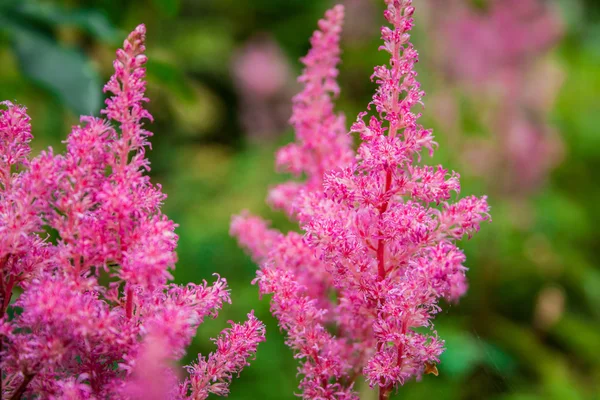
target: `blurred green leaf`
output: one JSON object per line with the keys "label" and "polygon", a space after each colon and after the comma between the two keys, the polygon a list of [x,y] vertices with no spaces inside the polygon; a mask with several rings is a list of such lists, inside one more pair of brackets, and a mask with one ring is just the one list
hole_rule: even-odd
{"label": "blurred green leaf", "polygon": [[14,8],[13,12],[20,16],[33,21],[39,21],[54,26],[77,26],[95,37],[101,40],[112,43],[116,43],[121,35],[118,29],[112,25],[105,15],[94,9],[77,9],[71,10],[55,4],[32,1],[25,1]]}
{"label": "blurred green leaf", "polygon": [[101,82],[100,77],[87,57],[74,49],[65,48],[56,42],[32,30],[15,24],[12,28],[13,45],[23,73],[53,92],[66,105],[76,114],[91,115],[98,113],[102,102]]}
{"label": "blurred green leaf", "polygon": [[565,346],[571,350],[572,354],[577,354],[580,358],[584,360],[591,366],[597,363],[597,355],[600,354],[600,323],[587,321],[579,315],[575,315],[571,314],[565,314],[557,324],[553,326],[550,333]]}
{"label": "blurred green leaf", "polygon": [[153,0],[153,2],[157,8],[168,16],[172,17],[177,15],[179,11],[180,5],[180,0]]}
{"label": "blurred green leaf", "polygon": [[169,91],[174,93],[185,100],[192,101],[195,95],[194,91],[190,86],[182,70],[168,63],[150,58],[147,63],[146,66],[149,79],[152,79],[165,86],[169,89]]}
{"label": "blurred green leaf", "polygon": [[483,355],[480,347],[473,337],[466,333],[456,331],[448,334],[444,337],[446,350],[442,355],[440,369],[457,379],[462,378],[471,373],[476,366],[481,360]]}
{"label": "blurred green leaf", "polygon": [[226,66],[229,66],[229,60],[234,48],[234,40],[230,26],[225,22],[221,21],[217,22],[207,22],[199,25],[194,21],[181,21],[178,25],[173,34],[166,38],[166,46],[173,51],[182,67],[195,72],[203,72],[210,71],[211,73],[228,76],[229,70]]}
{"label": "blurred green leaf", "polygon": [[495,369],[502,374],[506,374],[514,372],[517,368],[517,364],[515,360],[507,353],[501,348],[491,343],[483,342],[483,348],[484,354],[483,361],[490,366]]}

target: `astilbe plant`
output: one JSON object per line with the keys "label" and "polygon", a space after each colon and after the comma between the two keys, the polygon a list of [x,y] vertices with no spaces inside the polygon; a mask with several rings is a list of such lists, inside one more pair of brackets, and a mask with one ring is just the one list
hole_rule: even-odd
{"label": "astilbe plant", "polygon": [[372,77],[378,88],[368,109],[374,109],[367,121],[367,111],[360,114],[350,131],[360,135],[361,142],[356,153],[351,149],[351,136],[344,134],[344,116],[334,113],[332,100],[339,92],[336,79],[343,8],[339,5],[328,11],[311,40],[312,49],[302,61],[306,67],[300,79],[305,89],[295,97],[292,123],[296,132],[296,142],[283,148],[277,155],[277,166],[286,171],[305,176],[306,180],[286,183],[271,190],[269,200],[272,205],[285,211],[298,223],[304,234],[293,232],[285,234],[270,228],[265,221],[246,212],[232,219],[231,232],[261,266],[256,279],[261,295],[272,294],[271,308],[300,364],[302,398],[308,399],[357,399],[354,383],[362,373],[372,388],[379,388],[379,399],[387,399],[392,390],[413,377],[420,378],[424,372],[434,372],[444,345],[434,330],[433,318],[440,310],[440,300],[455,301],[467,290],[463,252],[455,245],[456,241],[477,231],[481,222],[489,218],[486,198],[467,197],[453,201],[460,188],[458,175],[442,168],[418,165],[423,151],[433,152],[435,145],[431,131],[418,124],[419,115],[411,110],[421,103],[423,95],[413,68],[419,56],[409,41],[414,9],[411,0],[386,0],[385,17],[392,27],[382,27],[383,50],[391,55],[389,65],[377,66]]}
{"label": "astilbe plant", "polygon": [[140,24],[127,38],[114,63],[115,72],[104,89],[111,94],[102,113],[106,118],[84,117],[67,137],[65,154],[55,154],[51,148],[30,160],[30,121],[23,107],[4,101],[0,110],[0,276],[1,395],[3,399],[35,398],[60,399],[205,399],[209,394],[226,395],[232,375],[239,373],[265,336],[264,326],[250,313],[245,324],[233,324],[215,340],[217,351],[187,367],[188,377],[181,380],[174,364],[183,356],[200,323],[208,316],[215,317],[224,302],[231,302],[225,279],[219,278],[210,286],[206,283],[177,286],[169,283],[176,260],[176,225],[160,211],[164,196],[160,186],[152,184],[145,173],[150,169],[145,153],[151,133],[144,129],[143,119],[152,120],[145,108],[145,27]]}

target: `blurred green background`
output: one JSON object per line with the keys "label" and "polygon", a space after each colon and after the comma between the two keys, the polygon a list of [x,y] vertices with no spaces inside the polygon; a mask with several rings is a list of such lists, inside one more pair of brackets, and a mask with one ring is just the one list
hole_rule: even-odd
{"label": "blurred green background", "polygon": [[[250,285],[257,268],[228,235],[229,217],[245,208],[266,217],[281,229],[293,229],[282,214],[271,212],[264,202],[268,186],[287,178],[274,173],[274,150],[294,137],[286,123],[291,96],[298,90],[294,77],[300,72],[299,58],[308,50],[308,39],[318,20],[332,3],[324,0],[62,0],[58,1],[0,0],[0,98],[27,105],[32,118],[35,152],[50,145],[62,149],[62,141],[80,114],[97,114],[103,102],[102,83],[111,75],[114,50],[138,23],[147,25],[149,109],[154,116],[151,158],[153,180],[162,184],[168,196],[164,212],[179,224],[179,262],[175,275],[177,282],[212,280],[213,272],[229,279],[234,304],[225,307],[218,319],[202,325],[185,361],[214,349],[208,338],[216,335],[229,319],[241,321],[252,308],[268,327],[268,342],[261,344],[256,360],[232,384],[230,399],[292,399],[297,388],[296,363],[268,310],[268,299],[258,300],[257,287]],[[470,169],[457,142],[468,143],[470,132],[486,135],[495,130],[479,117],[477,96],[465,95],[458,86],[448,84],[432,55],[436,39],[428,21],[417,19],[414,41],[422,56],[418,68],[428,100],[450,95],[460,105],[451,130],[436,113],[436,106],[423,110],[423,125],[434,128],[440,147],[433,161],[462,173],[463,194],[489,194],[494,222],[465,244],[471,289],[459,305],[447,306],[437,319],[437,330],[447,343],[438,378],[427,374],[420,383],[407,383],[395,397],[399,399],[600,399],[600,237],[595,229],[600,225],[600,131],[600,3],[596,0],[565,0],[556,2],[565,26],[560,42],[543,55],[561,67],[563,81],[545,119],[560,135],[563,156],[536,186],[520,192],[497,187],[494,177]],[[342,95],[338,104],[350,122],[367,104],[375,86],[368,81],[374,65],[385,62],[385,55],[378,53],[382,1],[347,0],[348,12],[340,77]],[[423,0],[414,0],[418,11]]]}

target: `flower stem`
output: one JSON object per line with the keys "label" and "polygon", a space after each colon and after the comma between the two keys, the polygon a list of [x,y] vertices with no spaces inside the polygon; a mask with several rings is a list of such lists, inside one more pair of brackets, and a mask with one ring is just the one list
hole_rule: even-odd
{"label": "flower stem", "polygon": [[[2,297],[0,301],[0,318],[3,317],[10,303],[10,299],[12,296],[12,290],[14,283],[13,276],[9,275],[8,281],[5,286],[4,278],[5,279],[4,273],[0,277],[0,294]],[[3,271],[10,257],[10,253],[0,260],[0,271]]]}
{"label": "flower stem", "polygon": [[127,291],[126,308],[126,315],[129,320],[133,315],[133,298],[134,294],[132,289],[130,287]]}
{"label": "flower stem", "polygon": [[[386,277],[385,261],[385,244],[383,239],[379,239],[377,249],[378,271],[379,279],[382,280]],[[386,172],[386,177],[384,193],[384,197],[391,188],[392,176],[392,171],[388,168]],[[379,209],[380,217],[387,209],[389,205],[389,200],[386,200]]]}
{"label": "flower stem", "polygon": [[12,395],[9,400],[18,400],[21,398],[25,391],[28,385],[35,376],[35,374],[25,374],[22,382],[15,392]]}
{"label": "flower stem", "polygon": [[390,389],[387,385],[386,387],[380,387],[379,390],[379,395],[378,399],[381,400],[389,400]]}

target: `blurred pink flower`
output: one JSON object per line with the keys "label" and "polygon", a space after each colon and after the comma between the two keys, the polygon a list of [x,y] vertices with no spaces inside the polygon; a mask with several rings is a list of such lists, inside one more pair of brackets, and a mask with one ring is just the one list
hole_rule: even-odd
{"label": "blurred pink flower", "polygon": [[[562,143],[555,131],[545,121],[563,80],[562,72],[548,60],[542,58],[561,38],[563,30],[562,21],[553,8],[540,0],[490,0],[484,10],[477,10],[465,0],[431,0],[429,26],[438,32],[434,44],[437,54],[439,68],[444,71],[447,83],[461,87],[479,107],[478,112],[495,137],[488,144],[494,148],[490,157],[480,157],[481,161],[490,165],[480,165],[477,173],[498,182],[497,171],[508,171],[500,178],[506,190],[528,192],[541,184],[551,170],[562,159]],[[451,112],[459,110],[445,102],[445,108]],[[445,118],[442,122],[446,126],[449,120]],[[452,102],[456,100],[443,96]]]}
{"label": "blurred pink flower", "polygon": [[234,80],[240,100],[240,116],[246,132],[252,136],[268,136],[278,134],[285,126],[291,107],[288,99],[290,95],[291,68],[285,55],[277,43],[267,35],[259,35],[250,39],[234,54],[231,67]]}
{"label": "blurred pink flower", "polygon": [[233,68],[234,76],[242,90],[257,96],[264,98],[272,97],[278,94],[288,85],[291,74],[290,68],[284,53],[275,41],[267,36],[258,36],[251,39],[238,51],[233,60]]}
{"label": "blurred pink flower", "polygon": [[475,10],[467,1],[457,0],[431,0],[434,21],[440,34],[436,43],[437,50],[443,55],[448,74],[475,84],[487,84],[491,76],[507,74],[529,62],[555,45],[562,35],[562,23],[557,14],[541,0],[489,0],[486,10]]}
{"label": "blurred pink flower", "polygon": [[355,43],[363,41],[367,41],[372,39],[373,29],[377,22],[378,10],[374,2],[361,0],[344,0],[340,2],[345,7],[345,27],[343,35],[344,39],[351,43]]}

